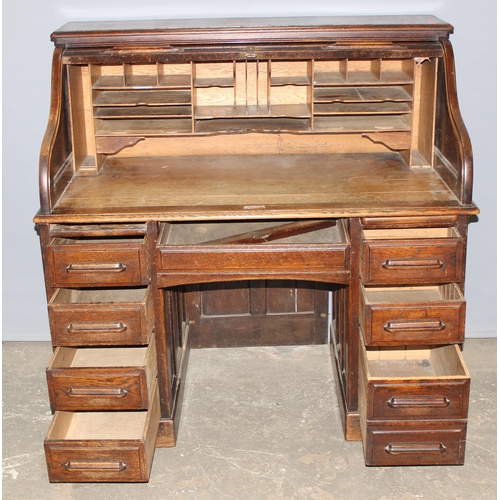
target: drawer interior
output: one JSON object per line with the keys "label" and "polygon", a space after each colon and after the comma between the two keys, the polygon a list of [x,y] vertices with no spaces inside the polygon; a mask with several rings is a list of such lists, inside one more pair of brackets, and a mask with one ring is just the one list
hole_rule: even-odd
{"label": "drawer interior", "polygon": [[397,303],[428,304],[438,302],[458,300],[462,301],[464,298],[459,288],[453,283],[444,285],[413,287],[415,286],[387,287],[363,287],[364,298],[365,304],[393,304]]}
{"label": "drawer interior", "polygon": [[144,287],[136,288],[110,289],[72,289],[62,288],[57,290],[54,294],[50,302],[52,304],[83,304],[106,303],[143,303],[146,297],[148,289]]}
{"label": "drawer interior", "polygon": [[94,245],[115,244],[119,244],[140,243],[144,241],[144,236],[120,237],[86,237],[82,236],[77,238],[55,238],[51,241],[51,245],[55,246],[58,245],[76,245],[83,244]]}
{"label": "drawer interior", "polygon": [[457,344],[448,346],[433,346],[426,348],[414,348],[409,346],[402,349],[385,348],[377,347],[373,348],[367,347],[366,350],[368,379],[377,378],[392,379],[417,378],[437,378],[470,377]]}
{"label": "drawer interior", "polygon": [[254,242],[267,245],[275,243],[282,244],[325,244],[346,243],[346,237],[341,221],[332,220],[308,221],[275,220],[271,222],[254,221],[242,222],[225,221],[213,223],[200,223],[194,222],[166,224],[160,240],[160,245],[197,245],[236,244],[240,243],[247,244]]}
{"label": "drawer interior", "polygon": [[459,235],[455,227],[435,227],[433,228],[415,228],[393,229],[367,229],[363,230],[364,240],[377,240],[382,239],[386,240],[397,239],[424,239],[447,238],[458,238]]}
{"label": "drawer interior", "polygon": [[142,367],[146,365],[147,359],[148,347],[103,348],[75,348],[59,347],[54,354],[54,356],[49,368],[79,368],[102,367]]}
{"label": "drawer interior", "polygon": [[64,412],[57,411],[55,415],[47,436],[47,441],[58,440],[96,440],[100,439],[109,440],[142,440],[144,436],[145,430],[147,423],[148,412],[144,411],[134,412]]}

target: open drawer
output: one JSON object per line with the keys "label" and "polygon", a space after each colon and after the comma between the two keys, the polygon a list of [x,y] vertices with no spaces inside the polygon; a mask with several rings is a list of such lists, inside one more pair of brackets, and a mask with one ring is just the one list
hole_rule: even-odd
{"label": "open drawer", "polygon": [[123,412],[56,412],[44,442],[49,479],[53,482],[148,482],[154,453],[160,418],[159,398],[157,384],[155,384],[154,394],[149,411]]}
{"label": "open drawer", "polygon": [[[359,372],[359,409],[361,430],[367,465],[401,465],[435,463],[459,463],[463,458],[463,446],[458,446],[465,438],[465,427],[468,411],[470,377],[458,345],[395,349],[391,348],[365,348],[361,338]],[[447,444],[433,436],[442,433],[451,442]],[[379,437],[378,452],[373,449],[375,435]]]}
{"label": "open drawer", "polygon": [[143,345],[149,343],[149,337],[153,327],[152,296],[150,288],[96,289],[57,289],[53,295],[48,305],[48,310],[52,336],[53,346],[131,345]]}
{"label": "open drawer", "polygon": [[395,284],[428,284],[458,282],[462,280],[463,241],[455,227],[445,227],[441,228],[379,229],[363,229],[362,234],[361,259],[361,275],[363,283],[372,285]]}
{"label": "open drawer", "polygon": [[158,269],[160,286],[216,281],[247,279],[301,279],[347,283],[349,275],[349,245],[343,220],[321,220],[254,222],[175,223],[164,225],[158,246]]}
{"label": "open drawer", "polygon": [[360,323],[366,345],[446,344],[463,342],[465,327],[465,301],[463,295],[457,285],[453,283],[444,285],[412,287],[365,287],[361,284],[361,292]]}
{"label": "open drawer", "polygon": [[46,371],[50,399],[52,410],[78,411],[83,410],[134,410],[147,409],[152,398],[157,369],[155,342],[153,337],[148,347],[77,348],[65,347],[57,347]]}

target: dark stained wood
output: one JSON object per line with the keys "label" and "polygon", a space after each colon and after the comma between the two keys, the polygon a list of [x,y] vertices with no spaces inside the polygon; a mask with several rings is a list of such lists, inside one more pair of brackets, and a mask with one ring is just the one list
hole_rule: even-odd
{"label": "dark stained wood", "polygon": [[468,204],[472,202],[472,191],[473,169],[472,148],[470,138],[464,123],[459,109],[456,85],[453,49],[449,40],[442,40],[444,51],[444,57],[439,61],[440,69],[438,73],[437,119],[439,124],[436,128],[436,159],[437,163],[436,169],[454,191],[461,203]]}
{"label": "dark stained wood", "polygon": [[147,42],[161,44],[188,44],[213,43],[215,39],[219,44],[243,42],[249,44],[256,42],[265,43],[308,42],[329,41],[339,39],[354,40],[385,40],[404,41],[409,39],[416,40],[435,40],[442,37],[447,37],[453,30],[452,26],[433,16],[347,16],[342,17],[262,18],[228,19],[205,19],[105,22],[77,22],[67,24],[52,34],[52,40],[58,44],[85,46],[125,44],[129,45]]}
{"label": "dark stained wood", "polygon": [[232,347],[243,346],[320,344],[326,342],[327,332],[328,289],[312,282],[278,280],[262,281],[221,283],[188,287],[186,293],[187,316],[190,326],[190,339],[191,347]]}
{"label": "dark stained wood", "polygon": [[458,343],[463,342],[465,330],[465,301],[456,284],[449,284],[444,286],[426,287],[400,287],[364,288],[361,293],[360,324],[366,345],[382,345],[441,344],[445,341]]}
{"label": "dark stained wood", "polygon": [[[39,231],[54,356],[47,373],[51,405],[56,414],[44,444],[50,481],[104,482],[148,480],[155,447],[176,446],[190,348],[327,343],[329,337],[341,420],[346,440],[362,440],[366,465],[463,464],[470,378],[458,348],[465,335],[465,262],[469,216],[479,213],[472,200],[472,149],[458,106],[453,53],[449,39],[453,27],[433,16],[270,18],[69,23],[53,33],[52,89],[49,118],[39,157],[40,210],[34,219]],[[147,361],[121,362],[132,352],[148,353]]]}

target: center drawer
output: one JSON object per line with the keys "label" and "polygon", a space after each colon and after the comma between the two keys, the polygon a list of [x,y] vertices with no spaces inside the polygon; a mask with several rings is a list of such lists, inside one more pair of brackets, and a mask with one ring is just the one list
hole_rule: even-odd
{"label": "center drawer", "polygon": [[147,284],[147,270],[144,237],[118,238],[85,238],[54,238],[48,248],[48,260],[50,264],[53,286],[60,287],[96,287],[137,286]]}
{"label": "center drawer", "polygon": [[149,337],[153,327],[153,313],[152,294],[149,288],[97,289],[57,289],[48,304],[48,308],[53,346],[126,345],[144,345],[149,343]]}
{"label": "center drawer", "polygon": [[[277,279],[303,279],[347,283],[349,274],[349,244],[342,220],[323,221],[226,222],[206,223],[180,223],[164,225],[158,246],[158,269],[160,286],[224,280],[225,275],[234,279],[261,279],[271,276]],[[297,234],[297,228],[302,232]]]}
{"label": "center drawer", "polygon": [[362,231],[361,260],[361,275],[363,283],[372,285],[395,284],[429,284],[455,282],[460,282],[462,277],[463,242],[455,227],[446,228],[404,229],[366,229]]}
{"label": "center drawer", "polygon": [[367,287],[361,286],[360,326],[363,332],[366,345],[442,344],[463,342],[465,327],[465,300],[460,290],[455,283],[435,286]]}
{"label": "center drawer", "polygon": [[77,348],[57,347],[46,371],[50,402],[52,410],[78,411],[93,410],[139,410],[148,408],[156,378],[157,366],[154,337],[148,347]]}

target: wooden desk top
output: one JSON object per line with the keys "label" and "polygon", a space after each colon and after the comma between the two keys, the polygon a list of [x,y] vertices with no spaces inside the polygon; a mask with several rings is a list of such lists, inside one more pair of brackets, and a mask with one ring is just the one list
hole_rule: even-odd
{"label": "wooden desk top", "polygon": [[98,176],[75,176],[49,218],[56,223],[59,215],[65,222],[77,221],[81,218],[118,221],[151,220],[213,220],[259,218],[335,217],[407,215],[477,213],[476,206],[463,206],[432,168],[409,168],[398,153],[338,154],[229,155],[109,158]]}

